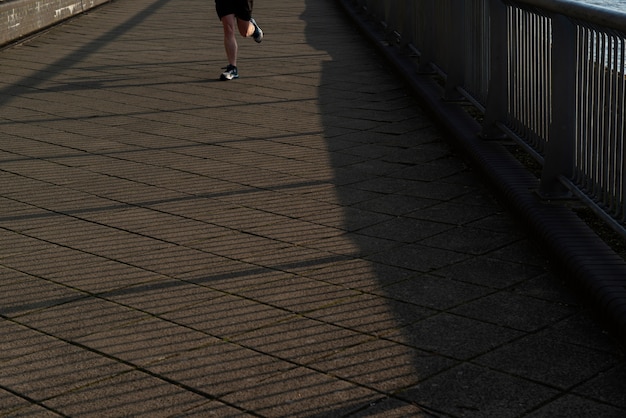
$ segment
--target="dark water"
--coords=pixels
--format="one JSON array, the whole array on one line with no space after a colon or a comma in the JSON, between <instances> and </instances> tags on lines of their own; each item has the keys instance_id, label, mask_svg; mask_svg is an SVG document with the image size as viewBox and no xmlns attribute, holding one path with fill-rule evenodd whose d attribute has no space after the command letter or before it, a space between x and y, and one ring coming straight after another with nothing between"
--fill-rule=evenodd
<instances>
[{"instance_id":1,"label":"dark water","mask_svg":"<svg viewBox=\"0 0 626 418\"><path fill-rule=\"evenodd\" d=\"M592 4L619 11L626 12L626 0L579 0L580 3Z\"/></svg>"}]
</instances>

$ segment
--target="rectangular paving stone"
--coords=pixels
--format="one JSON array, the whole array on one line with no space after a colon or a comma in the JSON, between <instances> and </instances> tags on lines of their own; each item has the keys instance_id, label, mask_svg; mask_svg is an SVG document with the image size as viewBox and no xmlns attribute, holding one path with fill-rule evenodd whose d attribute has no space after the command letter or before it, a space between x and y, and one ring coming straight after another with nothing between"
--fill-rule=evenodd
<instances>
[{"instance_id":1,"label":"rectangular paving stone","mask_svg":"<svg viewBox=\"0 0 626 418\"><path fill-rule=\"evenodd\" d=\"M212 304L217 299L223 297L223 293L211 289L205 286L167 277L160 277L145 283L121 288L100 293L99 296L113 302L158 316L169 312L184 311L198 304Z\"/></svg>"},{"instance_id":2,"label":"rectangular paving stone","mask_svg":"<svg viewBox=\"0 0 626 418\"><path fill-rule=\"evenodd\" d=\"M84 298L86 294L77 290L62 286L56 283L10 270L0 267L0 276L2 279L0 282L0 314L6 317L13 317L17 316Z\"/></svg>"},{"instance_id":3,"label":"rectangular paving stone","mask_svg":"<svg viewBox=\"0 0 626 418\"><path fill-rule=\"evenodd\" d=\"M472 228L459 228L457 227L420 241L421 244L432 247L440 248L473 255L480 255L487 254L504 246L515 242L517 238L507 234Z\"/></svg>"},{"instance_id":4,"label":"rectangular paving stone","mask_svg":"<svg viewBox=\"0 0 626 418\"><path fill-rule=\"evenodd\" d=\"M6 320L0 321L0 355L0 361L5 362L25 357L29 355L38 353L50 346L54 346L58 345L58 341L54 337L29 328L19 323L4 319Z\"/></svg>"},{"instance_id":5,"label":"rectangular paving stone","mask_svg":"<svg viewBox=\"0 0 626 418\"><path fill-rule=\"evenodd\" d=\"M469 359L492 350L500 346L523 336L522 332L499 326L445 313L441 313L416 322L387 335L386 338L429 352L451 357L457 359Z\"/></svg>"},{"instance_id":6,"label":"rectangular paving stone","mask_svg":"<svg viewBox=\"0 0 626 418\"><path fill-rule=\"evenodd\" d=\"M537 266L511 262L501 260L487 256L481 256L468 259L469 260L437 270L434 274L455 280L499 289L503 289L543 274L545 270Z\"/></svg>"},{"instance_id":7,"label":"rectangular paving stone","mask_svg":"<svg viewBox=\"0 0 626 418\"><path fill-rule=\"evenodd\" d=\"M394 218L377 224L367 228L364 228L358 231L361 234L374 236L379 238L392 239L396 241L409 243L420 242L429 242L428 238L442 234L453 228L443 223L437 222L424 221L417 219L402 217L398 216Z\"/></svg>"},{"instance_id":8,"label":"rectangular paving stone","mask_svg":"<svg viewBox=\"0 0 626 418\"><path fill-rule=\"evenodd\" d=\"M325 416L345 416L365 406L379 398L380 394L363 387L351 384L343 380L333 378L326 374L303 368L295 368L268 379L256 387L251 387L224 396L224 400L243 406L247 409L256 411L267 416L285 416L296 417Z\"/></svg>"},{"instance_id":9,"label":"rectangular paving stone","mask_svg":"<svg viewBox=\"0 0 626 418\"><path fill-rule=\"evenodd\" d=\"M199 302L182 309L162 313L160 317L167 319L183 326L192 328L223 339L229 339L234 336L251 332L293 318L294 314L290 312L246 298L227 294L215 299Z\"/></svg>"},{"instance_id":10,"label":"rectangular paving stone","mask_svg":"<svg viewBox=\"0 0 626 418\"><path fill-rule=\"evenodd\" d=\"M428 272L452 265L465 260L469 259L469 255L459 253L459 252L441 248L435 248L419 244L409 244L378 253L366 258L375 262L419 272Z\"/></svg>"},{"instance_id":11,"label":"rectangular paving stone","mask_svg":"<svg viewBox=\"0 0 626 418\"><path fill-rule=\"evenodd\" d=\"M626 410L626 381L624 377L626 374L626 367L621 363L613 367L600 373L585 384L575 389L574 392L582 396L592 398L607 403L623 410Z\"/></svg>"},{"instance_id":12,"label":"rectangular paving stone","mask_svg":"<svg viewBox=\"0 0 626 418\"><path fill-rule=\"evenodd\" d=\"M394 300L406 302L433 309L444 310L463 304L491 293L491 289L462 282L458 282L428 274L416 274L410 278L387 286L375 293Z\"/></svg>"},{"instance_id":13,"label":"rectangular paving stone","mask_svg":"<svg viewBox=\"0 0 626 418\"><path fill-rule=\"evenodd\" d=\"M411 386L457 364L455 361L408 347L396 344L387 340L373 339L332 354L322 360L309 364L312 368L323 371L329 374L384 393L392 394Z\"/></svg>"},{"instance_id":14,"label":"rectangular paving stone","mask_svg":"<svg viewBox=\"0 0 626 418\"><path fill-rule=\"evenodd\" d=\"M577 386L610 367L616 365L619 360L610 354L543 337L529 336L478 358L476 362L503 372L542 382L563 389L567 389Z\"/></svg>"},{"instance_id":15,"label":"rectangular paving stone","mask_svg":"<svg viewBox=\"0 0 626 418\"><path fill-rule=\"evenodd\" d=\"M149 317L147 314L124 306L93 297L88 297L24 315L19 318L20 323L49 334L68 340L120 327L128 323L145 319Z\"/></svg>"},{"instance_id":16,"label":"rectangular paving stone","mask_svg":"<svg viewBox=\"0 0 626 418\"><path fill-rule=\"evenodd\" d=\"M152 373L194 388L215 398L219 399L230 393L241 391L245 392L251 388L257 388L273 376L279 376L294 368L293 364L279 360L273 356L263 354L257 351L226 342L217 342L194 350L181 352L178 356L173 356L157 363L151 364L148 368Z\"/></svg>"},{"instance_id":17,"label":"rectangular paving stone","mask_svg":"<svg viewBox=\"0 0 626 418\"><path fill-rule=\"evenodd\" d=\"M192 350L211 344L215 344L219 340L205 333L158 318L149 317L149 318L122 325L118 327L93 333L83 337L77 337L76 341L88 348L115 358L138 367L144 367L171 357L177 356L180 352Z\"/></svg>"},{"instance_id":18,"label":"rectangular paving stone","mask_svg":"<svg viewBox=\"0 0 626 418\"><path fill-rule=\"evenodd\" d=\"M273 306L279 307L288 311L304 313L312 310L339 303L348 298L358 295L358 291L320 281L310 279L300 276L285 277L286 278L250 288L238 292L239 295Z\"/></svg>"},{"instance_id":19,"label":"rectangular paving stone","mask_svg":"<svg viewBox=\"0 0 626 418\"><path fill-rule=\"evenodd\" d=\"M12 414L15 416L35 416L45 418L58 418L60 415L43 407L32 403L27 400L4 390L0 388L0 409L3 413Z\"/></svg>"},{"instance_id":20,"label":"rectangular paving stone","mask_svg":"<svg viewBox=\"0 0 626 418\"><path fill-rule=\"evenodd\" d=\"M46 400L44 404L68 416L88 415L94 416L168 417L187 409L206 404L207 399L202 396L141 372L133 371L116 375L93 384Z\"/></svg>"},{"instance_id":21,"label":"rectangular paving stone","mask_svg":"<svg viewBox=\"0 0 626 418\"><path fill-rule=\"evenodd\" d=\"M369 294L360 294L338 302L306 313L306 316L328 323L334 324L342 327L378 337L383 337L402 328L407 325L435 314L436 311L412 304L392 299Z\"/></svg>"},{"instance_id":22,"label":"rectangular paving stone","mask_svg":"<svg viewBox=\"0 0 626 418\"><path fill-rule=\"evenodd\" d=\"M296 364L305 365L324 357L336 350L341 350L348 346L358 344L370 339L371 337L352 331L311 319L298 317L294 317L282 322L270 325L233 338L234 342L253 349Z\"/></svg>"},{"instance_id":23,"label":"rectangular paving stone","mask_svg":"<svg viewBox=\"0 0 626 418\"><path fill-rule=\"evenodd\" d=\"M452 309L450 312L480 320L493 323L528 332L532 332L553 324L567 317L573 313L573 308L561 303L554 303L518 295L507 291L497 292Z\"/></svg>"},{"instance_id":24,"label":"rectangular paving stone","mask_svg":"<svg viewBox=\"0 0 626 418\"><path fill-rule=\"evenodd\" d=\"M60 341L53 341L40 346L38 350L8 361L3 362L3 372L0 378L0 385L7 387L32 399L40 401L86 386L131 369L127 366L97 354Z\"/></svg>"},{"instance_id":25,"label":"rectangular paving stone","mask_svg":"<svg viewBox=\"0 0 626 418\"><path fill-rule=\"evenodd\" d=\"M624 409L615 408L615 407L583 398L578 396L566 395L528 415L529 418L535 418L561 415L565 416L572 415L577 415L605 417L616 417L623 416L626 412Z\"/></svg>"},{"instance_id":26,"label":"rectangular paving stone","mask_svg":"<svg viewBox=\"0 0 626 418\"><path fill-rule=\"evenodd\" d=\"M457 416L469 415L482 416L513 417L519 416L543 404L558 393L554 389L531 382L469 364L463 364L426 381L398 395L402 398L422 405L430 411Z\"/></svg>"}]
</instances>

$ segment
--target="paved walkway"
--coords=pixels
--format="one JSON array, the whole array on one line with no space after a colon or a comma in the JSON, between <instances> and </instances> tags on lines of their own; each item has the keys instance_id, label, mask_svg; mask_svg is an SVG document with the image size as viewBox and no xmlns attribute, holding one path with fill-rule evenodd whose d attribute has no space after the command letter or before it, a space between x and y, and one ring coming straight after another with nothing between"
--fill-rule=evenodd
<instances>
[{"instance_id":1,"label":"paved walkway","mask_svg":"<svg viewBox=\"0 0 626 418\"><path fill-rule=\"evenodd\" d=\"M566 286L525 233L449 146L436 126L331 0L259 0L255 13L266 32L265 42L240 41L239 81L215 81L225 63L220 31L211 0L118 0L0 54L0 416L353 417L623 417L626 413L626 369L624 354Z\"/></svg>"}]
</instances>

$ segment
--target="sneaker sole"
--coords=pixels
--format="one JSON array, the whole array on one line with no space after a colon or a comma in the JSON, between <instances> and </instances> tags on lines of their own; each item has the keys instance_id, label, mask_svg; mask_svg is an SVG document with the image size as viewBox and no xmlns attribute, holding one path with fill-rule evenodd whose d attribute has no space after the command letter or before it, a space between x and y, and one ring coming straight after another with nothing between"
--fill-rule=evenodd
<instances>
[{"instance_id":1,"label":"sneaker sole","mask_svg":"<svg viewBox=\"0 0 626 418\"><path fill-rule=\"evenodd\" d=\"M257 25L255 20L253 19L255 18L251 18L250 22L254 25L255 29L258 31L258 35L257 36L253 36L253 38L257 43L261 43L263 39L263 32L261 28Z\"/></svg>"}]
</instances>

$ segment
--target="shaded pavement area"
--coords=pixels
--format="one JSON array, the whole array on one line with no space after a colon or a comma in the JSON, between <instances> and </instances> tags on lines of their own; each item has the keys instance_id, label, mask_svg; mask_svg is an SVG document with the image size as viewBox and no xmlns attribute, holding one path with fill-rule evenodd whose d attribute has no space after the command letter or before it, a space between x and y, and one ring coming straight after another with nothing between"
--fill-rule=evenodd
<instances>
[{"instance_id":1,"label":"shaded pavement area","mask_svg":"<svg viewBox=\"0 0 626 418\"><path fill-rule=\"evenodd\" d=\"M623 351L542 254L541 248L493 196L486 184L448 144L444 134L332 0L258 0L254 14L267 35L262 45L240 38L239 81L217 81L225 62L220 26L210 0L117 0L0 53L0 416L293 417L617 417L626 416L626 369Z\"/></svg>"}]
</instances>

